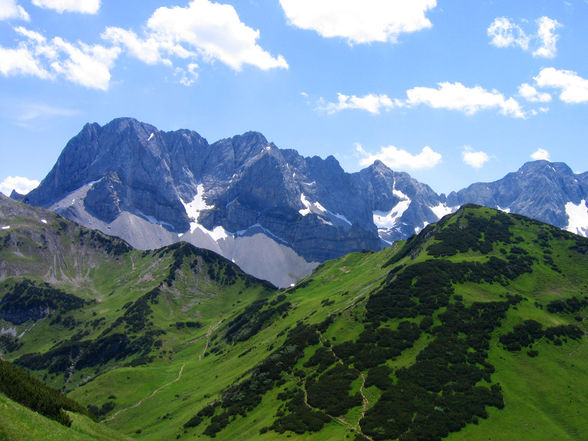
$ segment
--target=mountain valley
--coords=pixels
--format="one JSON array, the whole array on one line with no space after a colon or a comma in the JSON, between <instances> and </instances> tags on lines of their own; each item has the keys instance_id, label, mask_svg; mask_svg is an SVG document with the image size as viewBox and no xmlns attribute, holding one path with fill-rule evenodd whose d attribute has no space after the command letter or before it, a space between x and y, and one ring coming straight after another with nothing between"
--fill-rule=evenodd
<instances>
[{"instance_id":1,"label":"mountain valley","mask_svg":"<svg viewBox=\"0 0 588 441\"><path fill-rule=\"evenodd\" d=\"M580 440L586 432L588 349L586 342L588 294L588 239L532 219L470 204L424 228L419 234L379 251L356 252L322 263L310 277L285 290L247 275L229 260L182 242L149 251L134 250L122 240L86 229L41 208L32 207L0 196L0 317L2 357L27 370L47 384L66 393L91 412L103 427L140 440L186 439L271 440L285 438L323 440L487 440ZM11 441L19 430L17 420L5 436ZM18 407L0 394L4 406Z\"/></svg>"}]
</instances>

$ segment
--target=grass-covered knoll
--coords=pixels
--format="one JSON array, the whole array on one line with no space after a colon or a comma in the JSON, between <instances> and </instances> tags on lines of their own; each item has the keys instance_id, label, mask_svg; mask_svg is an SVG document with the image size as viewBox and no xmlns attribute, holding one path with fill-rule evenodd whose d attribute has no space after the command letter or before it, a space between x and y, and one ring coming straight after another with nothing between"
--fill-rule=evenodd
<instances>
[{"instance_id":1,"label":"grass-covered knoll","mask_svg":"<svg viewBox=\"0 0 588 441\"><path fill-rule=\"evenodd\" d=\"M523 217L469 205L406 241L377 253L354 253L321 265L313 275L293 288L280 291L245 275L228 261L184 244L151 252L131 251L110 255L80 278L73 273L50 285L85 300L87 306L17 325L6 323L14 332L0 342L9 358L23 363L91 409L108 426L139 439L279 440L283 439L316 440L562 439L579 440L588 429L584 415L588 410L588 350L587 346L588 240ZM519 434L521 421L533 428L534 437Z\"/></svg>"}]
</instances>

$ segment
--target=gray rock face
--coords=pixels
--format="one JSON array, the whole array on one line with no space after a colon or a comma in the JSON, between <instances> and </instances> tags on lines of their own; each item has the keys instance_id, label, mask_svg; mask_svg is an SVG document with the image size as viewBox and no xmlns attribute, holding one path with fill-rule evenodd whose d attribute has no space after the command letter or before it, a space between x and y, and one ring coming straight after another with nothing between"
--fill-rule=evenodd
<instances>
[{"instance_id":1,"label":"gray rock face","mask_svg":"<svg viewBox=\"0 0 588 441\"><path fill-rule=\"evenodd\" d=\"M571 205L580 206L588 200L588 173L576 175L565 163L554 163L543 160L525 163L517 172L507 174L503 179L489 183L476 183L463 190L449 194L447 198L449 205L461 205L465 203L474 203L490 207L503 209L515 213L522 214L564 229L576 220L570 210ZM581 235L583 231L572 231ZM588 223L584 229L588 231Z\"/></svg>"},{"instance_id":2,"label":"gray rock face","mask_svg":"<svg viewBox=\"0 0 588 441\"><path fill-rule=\"evenodd\" d=\"M123 237L138 248L155 248L181 239L221 253L257 276L282 286L306 274L316 263L362 249L377 250L396 240L405 239L466 202L512 210L561 227L569 225L571 215L566 210L566 204L579 204L588 198L588 172L577 176L564 164L535 161L495 183L475 184L446 198L404 173L392 171L380 161L357 173L345 173L335 158L302 157L294 150L281 150L258 132L250 132L210 144L195 132L187 130L165 132L130 118L118 118L104 126L89 123L66 146L55 165L39 187L24 197L25 202L51 209L84 225ZM245 245L263 247L264 253L244 252ZM279 254L272 265L269 249ZM576 219L581 210L579 206L574 212Z\"/></svg>"},{"instance_id":3,"label":"gray rock face","mask_svg":"<svg viewBox=\"0 0 588 441\"><path fill-rule=\"evenodd\" d=\"M382 244L372 220L371 206L354 184L353 176L345 173L334 158L304 158L292 150L280 150L258 133L252 132L219 141L211 145L196 133L187 130L160 132L155 127L127 118L119 118L102 127L97 124L89 124L68 143L54 167L38 188L24 197L27 203L49 208L84 186L92 184L84 196L84 208L89 214L103 222L111 223L123 213L128 212L162 226L172 233L184 234L195 221L211 232L218 225L228 232L245 234L258 226L279 242L290 247L309 262L323 261L353 251L365 249L378 250ZM185 207L199 195L207 208L198 212L198 219L190 219ZM60 203L59 213L73 218L72 210ZM197 195L200 184L205 194Z\"/></svg>"},{"instance_id":4,"label":"gray rock face","mask_svg":"<svg viewBox=\"0 0 588 441\"><path fill-rule=\"evenodd\" d=\"M377 161L369 167L352 176L356 190L368 202L371 213L375 213L373 221L377 224L380 237L388 242L404 239L414 234L428 224L439 220L440 216L433 211L434 207L443 206L444 199L438 195L428 186L417 181L404 172L395 172L386 167L381 161Z\"/></svg>"}]
</instances>

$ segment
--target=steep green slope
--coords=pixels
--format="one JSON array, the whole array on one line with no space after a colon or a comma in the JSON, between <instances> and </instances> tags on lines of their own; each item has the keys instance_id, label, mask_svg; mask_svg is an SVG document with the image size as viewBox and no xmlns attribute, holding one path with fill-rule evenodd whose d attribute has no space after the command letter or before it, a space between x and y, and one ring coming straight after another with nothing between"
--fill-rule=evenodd
<instances>
[{"instance_id":1,"label":"steep green slope","mask_svg":"<svg viewBox=\"0 0 588 441\"><path fill-rule=\"evenodd\" d=\"M0 360L0 440L12 441L25 440L61 440L65 439L78 440L128 440L128 438L96 423L89 417L88 411L74 401L54 390L47 387L21 369L5 361Z\"/></svg>"},{"instance_id":2,"label":"steep green slope","mask_svg":"<svg viewBox=\"0 0 588 441\"><path fill-rule=\"evenodd\" d=\"M61 441L65 440L74 441L129 441L133 439L125 436L91 420L89 417L74 413L68 413L72 423L70 427L62 425L33 411L28 408L17 403L0 393L0 441Z\"/></svg>"},{"instance_id":3,"label":"steep green slope","mask_svg":"<svg viewBox=\"0 0 588 441\"><path fill-rule=\"evenodd\" d=\"M343 439L460 440L580 440L588 428L584 415L588 412L588 347L586 343L588 290L588 241L545 224L480 207L467 206L405 242L378 253L356 253L322 264L310 278L291 289L278 291L242 274L236 267L210 253L181 245L147 253L128 250L117 255L103 247L87 246L104 259L86 272L82 283L70 264L62 279L51 281L49 286L87 302L81 308L69 310L80 301L64 296L51 315L19 324L0 322L24 337L3 339L5 355L69 392L72 397L91 408L107 426L144 440L190 439L277 440L286 437L303 440L339 440ZM17 285L27 302L54 299L41 274L31 271L4 282L0 296L14 306ZM11 246L0 249L14 260L35 258ZM23 275L35 282L23 289ZM12 310L12 317L25 318Z\"/></svg>"},{"instance_id":4,"label":"steep green slope","mask_svg":"<svg viewBox=\"0 0 588 441\"><path fill-rule=\"evenodd\" d=\"M0 302L0 354L35 373L52 386L69 391L98 377L103 373L121 368L149 365L158 360L169 362L174 353L197 342L206 342L209 328L216 326L222 315L231 311L238 305L264 299L274 292L273 286L248 276L230 262L211 252L182 243L150 252L133 250L124 242L84 228L45 211L2 198L0 202L0 224L9 227L0 230Z\"/></svg>"}]
</instances>

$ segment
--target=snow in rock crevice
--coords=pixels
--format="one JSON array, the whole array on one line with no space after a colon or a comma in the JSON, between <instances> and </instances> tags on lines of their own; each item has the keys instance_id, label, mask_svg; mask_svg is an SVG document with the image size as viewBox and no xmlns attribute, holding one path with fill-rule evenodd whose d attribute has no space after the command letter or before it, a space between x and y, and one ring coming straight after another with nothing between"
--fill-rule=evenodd
<instances>
[{"instance_id":1,"label":"snow in rock crevice","mask_svg":"<svg viewBox=\"0 0 588 441\"><path fill-rule=\"evenodd\" d=\"M147 140L148 143L150 141L154 138L155 134L153 133L151 133Z\"/></svg>"},{"instance_id":2,"label":"snow in rock crevice","mask_svg":"<svg viewBox=\"0 0 588 441\"><path fill-rule=\"evenodd\" d=\"M190 225L190 233L194 233L198 229L211 237L214 241L218 241L222 239L226 239L229 235L222 226L217 226L210 230L207 229L198 222L199 216L203 211L215 208L214 205L208 205L204 199L205 189L203 184L198 184L197 189L197 193L191 202L187 203L182 199L180 198L188 216L191 220Z\"/></svg>"},{"instance_id":3,"label":"snow in rock crevice","mask_svg":"<svg viewBox=\"0 0 588 441\"><path fill-rule=\"evenodd\" d=\"M302 216L306 216L312 213L317 214L326 214L328 211L318 202L310 202L302 192L300 198L301 202L306 208L299 210L299 212Z\"/></svg>"},{"instance_id":4,"label":"snow in rock crevice","mask_svg":"<svg viewBox=\"0 0 588 441\"><path fill-rule=\"evenodd\" d=\"M564 229L568 231L588 238L588 209L587 205L586 200L582 200L577 206L572 202L566 203L565 208L566 214L568 217L568 224Z\"/></svg>"},{"instance_id":5,"label":"snow in rock crevice","mask_svg":"<svg viewBox=\"0 0 588 441\"><path fill-rule=\"evenodd\" d=\"M304 193L301 193L300 197L301 203L306 207L298 211L302 216L306 216L310 214L316 214L321 222L326 225L334 226L333 222L334 218L344 222L351 227L352 223L343 215L338 213L334 213L327 209L318 201L314 202L310 202Z\"/></svg>"},{"instance_id":6,"label":"snow in rock crevice","mask_svg":"<svg viewBox=\"0 0 588 441\"><path fill-rule=\"evenodd\" d=\"M5 226L1 227L1 230L8 230L12 227L10 226Z\"/></svg>"}]
</instances>

